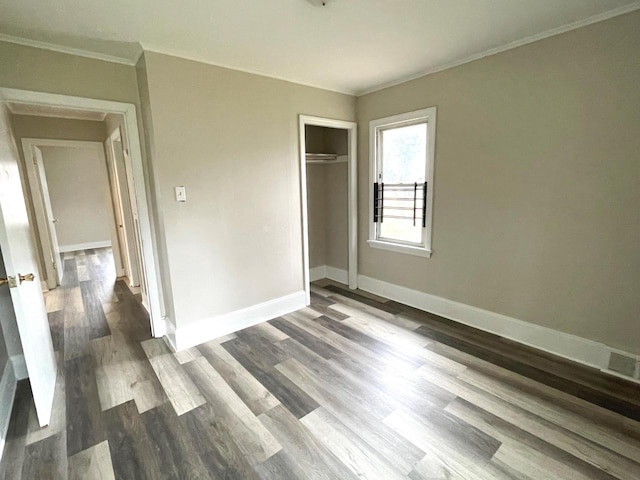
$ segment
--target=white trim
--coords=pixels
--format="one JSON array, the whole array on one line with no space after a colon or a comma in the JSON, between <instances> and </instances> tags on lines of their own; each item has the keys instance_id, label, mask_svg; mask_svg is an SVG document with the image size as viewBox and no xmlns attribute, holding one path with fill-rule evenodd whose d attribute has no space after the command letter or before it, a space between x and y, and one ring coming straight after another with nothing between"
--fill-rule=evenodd
<instances>
[{"instance_id":1,"label":"white trim","mask_svg":"<svg viewBox=\"0 0 640 480\"><path fill-rule=\"evenodd\" d=\"M0 382L0 458L1 460L6 440L10 422L11 414L17 387L17 379L14 373L13 363L12 363L11 359L7 358Z\"/></svg>"},{"instance_id":2,"label":"white trim","mask_svg":"<svg viewBox=\"0 0 640 480\"><path fill-rule=\"evenodd\" d=\"M15 375L18 380L22 380L30 377L29 376L26 364L26 360L24 354L17 354L19 355L14 355L10 357L13 367L13 371Z\"/></svg>"},{"instance_id":3,"label":"white trim","mask_svg":"<svg viewBox=\"0 0 640 480\"><path fill-rule=\"evenodd\" d=\"M152 233L152 223L147 198L147 190L142 157L135 104L79 97L5 88L0 88L0 94L6 102L16 102L40 105L49 105L64 106L95 111L106 111L123 115L128 140L133 173L135 195L138 208L139 225L141 240L141 248L147 280L152 333L154 337L162 337L166 330L162 306L161 287L155 261L155 246Z\"/></svg>"},{"instance_id":4,"label":"white trim","mask_svg":"<svg viewBox=\"0 0 640 480\"><path fill-rule=\"evenodd\" d=\"M436 73L453 68L490 56L494 55L554 36L561 34L612 18L632 12L636 10L640 9L640 2L637 1L630 4L617 8L580 20L547 30L543 32L533 35L470 55L460 59L434 66L425 70L387 82L356 92L355 96L359 97L414 80Z\"/></svg>"},{"instance_id":5,"label":"white trim","mask_svg":"<svg viewBox=\"0 0 640 480\"><path fill-rule=\"evenodd\" d=\"M369 234L368 243L371 247L378 248L430 258L432 249L434 185L436 131L437 113L437 107L429 107L418 110L371 120L369 124L369 206L368 214L369 220ZM378 238L376 225L373 221L374 204L373 206L374 183L378 182L378 175L380 168L380 159L378 153L381 143L381 137L378 133L391 128L411 125L426 122L427 129L426 168L427 196L426 227L423 228L422 241L420 245L409 245L402 242Z\"/></svg>"},{"instance_id":6,"label":"white trim","mask_svg":"<svg viewBox=\"0 0 640 480\"><path fill-rule=\"evenodd\" d=\"M397 252L411 255L424 257L431 258L432 251L423 247L414 246L410 245L404 245L397 243L388 242L380 240L373 240L369 239L371 240L367 240L367 244L374 248Z\"/></svg>"},{"instance_id":7,"label":"white trim","mask_svg":"<svg viewBox=\"0 0 640 480\"><path fill-rule=\"evenodd\" d=\"M520 320L500 314L422 292L361 275L359 280L360 288L365 291L429 312L484 331L490 332L526 345L593 367L603 370L607 369L609 358L609 347L604 344Z\"/></svg>"},{"instance_id":8,"label":"white trim","mask_svg":"<svg viewBox=\"0 0 640 480\"><path fill-rule=\"evenodd\" d=\"M23 38L0 33L0 41L36 48L43 49L60 53L68 54L114 63L122 64L130 66L134 66L136 62L128 58L99 53L78 48L72 47L41 41Z\"/></svg>"},{"instance_id":9,"label":"white trim","mask_svg":"<svg viewBox=\"0 0 640 480\"><path fill-rule=\"evenodd\" d=\"M321 265L323 266L319 266L311 268L310 267L309 274L309 281L312 282L322 279L326 278L326 265Z\"/></svg>"},{"instance_id":10,"label":"white trim","mask_svg":"<svg viewBox=\"0 0 640 480\"><path fill-rule=\"evenodd\" d=\"M169 342L178 351L198 345L208 341L237 331L297 310L303 308L307 305L305 292L303 290L265 302L219 316L204 319L183 327L178 326L175 331L175 341Z\"/></svg>"},{"instance_id":11,"label":"white trim","mask_svg":"<svg viewBox=\"0 0 640 480\"><path fill-rule=\"evenodd\" d=\"M305 125L342 129L347 130L348 134L348 266L348 282L349 288L354 289L358 287L358 243L357 239L358 229L357 190L358 177L357 166L357 122L345 121L305 115L299 115L300 178L301 198L301 207L303 238L303 283L306 294L307 304L310 303L309 243L308 224L306 154Z\"/></svg>"},{"instance_id":12,"label":"white trim","mask_svg":"<svg viewBox=\"0 0 640 480\"><path fill-rule=\"evenodd\" d=\"M80 244L60 245L60 252L72 252L90 249L112 247L112 240L105 240L103 241L89 242Z\"/></svg>"},{"instance_id":13,"label":"white trim","mask_svg":"<svg viewBox=\"0 0 640 480\"><path fill-rule=\"evenodd\" d=\"M349 278L349 274L347 270L341 269L334 267L326 265L322 265L310 269L310 281L312 282L318 280L324 279L328 279L347 285Z\"/></svg>"}]
</instances>

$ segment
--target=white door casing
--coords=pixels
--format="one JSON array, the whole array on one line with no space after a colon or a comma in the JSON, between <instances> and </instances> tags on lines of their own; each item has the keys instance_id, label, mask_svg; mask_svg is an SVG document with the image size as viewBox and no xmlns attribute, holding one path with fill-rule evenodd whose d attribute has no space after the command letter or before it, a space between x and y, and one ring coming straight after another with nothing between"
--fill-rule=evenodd
<instances>
[{"instance_id":1,"label":"white door casing","mask_svg":"<svg viewBox=\"0 0 640 480\"><path fill-rule=\"evenodd\" d=\"M308 305L310 301L309 247L307 194L306 151L305 126L309 125L347 130L348 134L348 285L350 289L356 289L358 284L357 215L357 123L312 116L299 115L299 124L300 168L300 175L303 247L303 280Z\"/></svg>"},{"instance_id":2,"label":"white door casing","mask_svg":"<svg viewBox=\"0 0 640 480\"><path fill-rule=\"evenodd\" d=\"M0 93L8 102L35 105L54 105L96 111L122 114L124 118L124 130L126 131L129 144L133 185L133 191L138 209L138 230L140 235L141 251L141 260L144 266L143 273L146 279L148 302L153 337L162 337L166 332L166 323L162 290L159 274L159 265L155 252L155 246L147 186L147 182L153 182L152 177L146 178L145 169L143 163L135 104L81 97L7 88L0 88Z\"/></svg>"}]
</instances>

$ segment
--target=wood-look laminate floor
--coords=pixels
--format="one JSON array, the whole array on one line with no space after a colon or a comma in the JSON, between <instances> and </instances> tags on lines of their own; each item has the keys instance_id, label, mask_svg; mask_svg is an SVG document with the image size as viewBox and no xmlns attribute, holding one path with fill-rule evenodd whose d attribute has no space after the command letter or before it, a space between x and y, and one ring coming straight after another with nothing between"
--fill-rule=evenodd
<instances>
[{"instance_id":1,"label":"wood-look laminate floor","mask_svg":"<svg viewBox=\"0 0 640 480\"><path fill-rule=\"evenodd\" d=\"M46 295L47 307L60 367L51 426L38 428L28 382L20 382L0 471L5 479L347 479L640 479L640 390L637 386L476 330L361 292L351 292L327 281L314 284L310 307L173 355L162 340L150 338L147 315L123 282L115 282L110 250L104 249L66 256L64 285Z\"/></svg>"}]
</instances>

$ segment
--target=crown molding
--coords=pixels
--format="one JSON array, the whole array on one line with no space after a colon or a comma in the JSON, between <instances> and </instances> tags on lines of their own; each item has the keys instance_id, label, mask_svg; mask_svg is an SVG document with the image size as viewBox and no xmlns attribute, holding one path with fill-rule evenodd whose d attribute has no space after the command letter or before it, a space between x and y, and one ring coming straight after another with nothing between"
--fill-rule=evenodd
<instances>
[{"instance_id":1,"label":"crown molding","mask_svg":"<svg viewBox=\"0 0 640 480\"><path fill-rule=\"evenodd\" d=\"M627 5L567 24L496 47L450 62L444 63L437 66L362 90L339 90L313 83L304 82L255 70L242 68L222 63L217 63L198 55L193 55L171 49L164 48L148 44L141 44L141 49L134 59L109 55L61 45L18 37L0 33L0 41L6 42L89 58L131 66L135 66L144 52L148 52L171 56L201 63L260 76L273 79L347 95L359 97L459 66L541 40L625 14L640 9L640 1L636 1Z\"/></svg>"},{"instance_id":2,"label":"crown molding","mask_svg":"<svg viewBox=\"0 0 640 480\"><path fill-rule=\"evenodd\" d=\"M0 41L31 47L84 57L88 58L131 66L135 66L135 61L131 59L122 57L114 56L57 44L41 41L23 38L0 33Z\"/></svg>"},{"instance_id":3,"label":"crown molding","mask_svg":"<svg viewBox=\"0 0 640 480\"><path fill-rule=\"evenodd\" d=\"M444 63L422 71L391 81L383 83L371 88L358 91L355 95L359 97L414 80L436 73L453 68L487 57L526 45L543 39L561 34L638 10L640 7L640 0L630 4L577 21L517 40L498 47L491 48L455 61Z\"/></svg>"}]
</instances>

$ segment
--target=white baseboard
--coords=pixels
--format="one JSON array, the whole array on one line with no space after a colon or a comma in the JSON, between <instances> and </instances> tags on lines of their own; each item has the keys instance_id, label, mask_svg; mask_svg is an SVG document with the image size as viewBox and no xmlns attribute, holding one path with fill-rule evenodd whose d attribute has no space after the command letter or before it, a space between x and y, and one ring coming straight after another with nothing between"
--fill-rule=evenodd
<instances>
[{"instance_id":1,"label":"white baseboard","mask_svg":"<svg viewBox=\"0 0 640 480\"><path fill-rule=\"evenodd\" d=\"M389 283L376 279L359 275L359 288L366 291L458 322L485 331L496 334L523 344L587 365L603 370L607 369L609 360L610 349L607 345L580 337L537 325L504 315Z\"/></svg>"},{"instance_id":2,"label":"white baseboard","mask_svg":"<svg viewBox=\"0 0 640 480\"><path fill-rule=\"evenodd\" d=\"M9 357L13 365L13 370L15 375L18 380L22 380L28 378L29 376L24 355L20 354L21 355L16 355Z\"/></svg>"},{"instance_id":3,"label":"white baseboard","mask_svg":"<svg viewBox=\"0 0 640 480\"><path fill-rule=\"evenodd\" d=\"M349 271L326 265L315 267L309 270L310 282L326 278L344 284L348 284L348 272Z\"/></svg>"},{"instance_id":4,"label":"white baseboard","mask_svg":"<svg viewBox=\"0 0 640 480\"><path fill-rule=\"evenodd\" d=\"M0 382L0 459L2 455L6 441L11 415L13 405L17 386L17 380L11 359L7 359Z\"/></svg>"},{"instance_id":5,"label":"white baseboard","mask_svg":"<svg viewBox=\"0 0 640 480\"><path fill-rule=\"evenodd\" d=\"M326 265L322 265L324 266L320 266L314 267L309 269L309 277L311 282L326 278Z\"/></svg>"},{"instance_id":6,"label":"white baseboard","mask_svg":"<svg viewBox=\"0 0 640 480\"><path fill-rule=\"evenodd\" d=\"M182 327L178 324L173 335L176 340L169 343L178 351L198 345L208 341L257 324L302 308L306 307L306 296L304 290L226 314L202 320L193 324Z\"/></svg>"},{"instance_id":7,"label":"white baseboard","mask_svg":"<svg viewBox=\"0 0 640 480\"><path fill-rule=\"evenodd\" d=\"M83 243L77 244L61 245L59 246L60 252L72 252L85 250L90 249L111 247L113 243L109 240L107 241L103 241Z\"/></svg>"}]
</instances>

